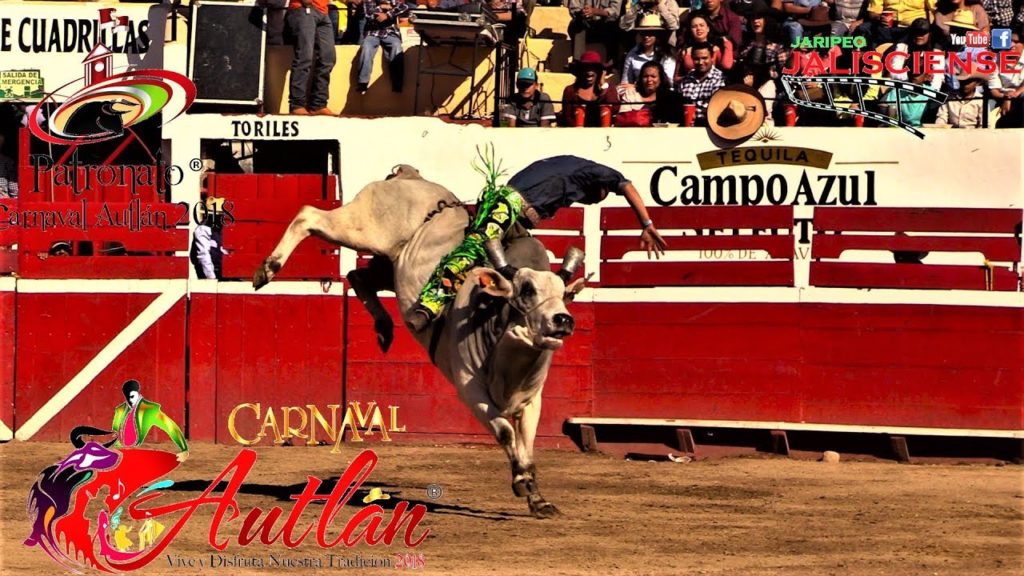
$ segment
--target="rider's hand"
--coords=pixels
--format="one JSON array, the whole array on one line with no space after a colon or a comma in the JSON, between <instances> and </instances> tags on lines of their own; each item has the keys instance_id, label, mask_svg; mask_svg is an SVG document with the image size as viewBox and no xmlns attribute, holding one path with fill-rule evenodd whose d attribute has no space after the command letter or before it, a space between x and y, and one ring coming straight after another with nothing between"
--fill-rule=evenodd
<instances>
[{"instance_id":1,"label":"rider's hand","mask_svg":"<svg viewBox=\"0 0 1024 576\"><path fill-rule=\"evenodd\" d=\"M664 254L667 248L667 244L653 224L644 229L641 235L640 243L642 248L646 250L649 260L653 252L656 258L660 259L660 255Z\"/></svg>"}]
</instances>

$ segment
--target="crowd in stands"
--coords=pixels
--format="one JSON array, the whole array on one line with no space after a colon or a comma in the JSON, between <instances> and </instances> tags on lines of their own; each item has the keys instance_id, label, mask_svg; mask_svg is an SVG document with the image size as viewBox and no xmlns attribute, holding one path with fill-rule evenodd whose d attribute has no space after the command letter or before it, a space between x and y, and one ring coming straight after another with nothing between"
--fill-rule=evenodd
<instances>
[{"instance_id":1,"label":"crowd in stands","mask_svg":"<svg viewBox=\"0 0 1024 576\"><path fill-rule=\"evenodd\" d=\"M946 58L950 53L964 55L983 49L965 45L965 33L997 34L990 49L1021 55L1024 30L1024 0L563 0L570 17L568 31L573 57L570 69L576 80L559 95L543 93L535 68L521 68L516 78L517 90L500 109L502 126L599 126L702 125L710 96L726 85L743 84L761 93L768 109L767 122L791 125L865 125L864 117L849 112L862 106L912 125L1024 127L1024 62L1011 71L986 75L882 73L873 75L929 87L949 95L944 105L914 93L875 86L862 92L843 86L789 85L808 99L833 105L835 112L795 106L783 84L783 71L814 56L825 62L850 62L852 50L812 40L851 37L856 49L893 53L935 52ZM289 99L291 114L332 114L326 105L335 42L362 45L355 63L358 93L365 94L377 49L382 48L393 91L402 92L403 60L400 22L413 8L474 12L485 6L507 24L506 41L515 45L528 31L534 0L449 0L332 0L289 0L286 21L295 49ZM906 62L898 56L892 61L898 68Z\"/></svg>"},{"instance_id":2,"label":"crowd in stands","mask_svg":"<svg viewBox=\"0 0 1024 576\"><path fill-rule=\"evenodd\" d=\"M820 36L833 40L850 35L856 49L894 55L894 69L909 63L898 53L935 52L941 63L951 54L977 54L979 50L1007 51L1020 57L1024 32L1024 8L1018 0L695 0L687 7L674 0L571 0L568 6L573 21L568 31L573 40L575 82L564 90L556 120L558 126L645 126L663 124L702 125L711 96L726 85L743 84L758 91L768 106L768 122L792 125L865 125L864 118L848 111L862 106L913 126L990 127L1024 127L1024 62L1018 62L1013 70L984 75L967 69L944 74L879 73L874 75L932 88L950 96L943 105L916 93L866 85L861 96L855 88L830 84L829 95L822 85L804 84L806 100L833 104L835 112L796 107L782 86L783 71L815 54L827 67L815 76L829 75L830 55L840 68L848 68L854 47L842 48L813 40ZM548 125L555 100L535 87L536 72L528 68L519 75L518 92L508 103L502 115L516 126ZM966 33L981 33L992 42L984 47L965 46ZM524 121L524 110L542 106L545 112L532 121ZM586 44L603 46L608 59L596 52L582 50Z\"/></svg>"}]
</instances>

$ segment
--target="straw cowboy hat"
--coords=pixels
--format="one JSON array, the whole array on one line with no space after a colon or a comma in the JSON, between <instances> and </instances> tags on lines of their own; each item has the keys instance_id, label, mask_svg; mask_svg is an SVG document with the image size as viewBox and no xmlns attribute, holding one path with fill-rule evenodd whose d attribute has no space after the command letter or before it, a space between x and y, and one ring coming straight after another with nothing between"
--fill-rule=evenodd
<instances>
[{"instance_id":1,"label":"straw cowboy hat","mask_svg":"<svg viewBox=\"0 0 1024 576\"><path fill-rule=\"evenodd\" d=\"M641 31L665 32L669 31L664 25L663 19L660 15L652 13L648 13L643 15L643 16L634 28L634 31L640 32Z\"/></svg>"},{"instance_id":2,"label":"straw cowboy hat","mask_svg":"<svg viewBox=\"0 0 1024 576\"><path fill-rule=\"evenodd\" d=\"M973 12L967 9L956 10L952 19L946 24L951 27L956 27L969 30L978 30L977 24Z\"/></svg>"},{"instance_id":3,"label":"straw cowboy hat","mask_svg":"<svg viewBox=\"0 0 1024 576\"><path fill-rule=\"evenodd\" d=\"M384 493L380 487L373 487L369 492L362 500L364 504L368 504L380 500L388 500L391 498L389 494Z\"/></svg>"},{"instance_id":4,"label":"straw cowboy hat","mask_svg":"<svg viewBox=\"0 0 1024 576\"><path fill-rule=\"evenodd\" d=\"M737 143L750 137L760 128L766 117L766 109L764 99L756 89L742 84L736 84L721 88L711 96L707 109L708 128L712 135L712 140L717 139L727 144Z\"/></svg>"}]
</instances>

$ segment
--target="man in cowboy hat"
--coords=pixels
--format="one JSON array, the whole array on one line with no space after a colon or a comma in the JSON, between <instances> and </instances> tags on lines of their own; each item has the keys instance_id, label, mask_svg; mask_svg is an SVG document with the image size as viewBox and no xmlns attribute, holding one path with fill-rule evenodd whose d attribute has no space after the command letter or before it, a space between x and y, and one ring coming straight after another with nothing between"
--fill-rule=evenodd
<instances>
[{"instance_id":1,"label":"man in cowboy hat","mask_svg":"<svg viewBox=\"0 0 1024 576\"><path fill-rule=\"evenodd\" d=\"M755 88L742 84L734 84L718 90L710 99L707 109L708 129L713 141L721 147L736 145L756 133L766 119L766 109L763 97Z\"/></svg>"},{"instance_id":2,"label":"man in cowboy hat","mask_svg":"<svg viewBox=\"0 0 1024 576\"><path fill-rule=\"evenodd\" d=\"M947 35L954 34L964 36L967 31L976 31L989 32L989 18L982 6L975 4L969 6L965 4L965 0L952 0L954 8L946 13L936 12L934 19L934 25Z\"/></svg>"},{"instance_id":3,"label":"man in cowboy hat","mask_svg":"<svg viewBox=\"0 0 1024 576\"><path fill-rule=\"evenodd\" d=\"M988 77L977 73L959 75L960 85L955 98L948 99L939 109L935 124L939 126L949 126L955 128L981 128L983 115L983 100L976 97L977 90L988 81Z\"/></svg>"}]
</instances>

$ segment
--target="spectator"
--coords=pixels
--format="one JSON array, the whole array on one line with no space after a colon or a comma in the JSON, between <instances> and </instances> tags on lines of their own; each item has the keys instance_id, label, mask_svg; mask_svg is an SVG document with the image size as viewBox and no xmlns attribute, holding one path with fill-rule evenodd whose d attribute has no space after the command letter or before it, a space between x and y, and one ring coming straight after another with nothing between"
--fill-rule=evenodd
<instances>
[{"instance_id":1,"label":"spectator","mask_svg":"<svg viewBox=\"0 0 1024 576\"><path fill-rule=\"evenodd\" d=\"M222 259L228 253L223 244L223 198L207 197L205 200L206 216L194 231L190 257L199 279L222 279Z\"/></svg>"},{"instance_id":2,"label":"spectator","mask_svg":"<svg viewBox=\"0 0 1024 576\"><path fill-rule=\"evenodd\" d=\"M655 27L669 32L665 36L664 43L674 46L676 41L676 36L673 32L679 30L679 8L676 0L628 0L625 5L625 12L619 22L621 30L627 32L640 30L636 26L649 28Z\"/></svg>"},{"instance_id":3,"label":"spectator","mask_svg":"<svg viewBox=\"0 0 1024 576\"><path fill-rule=\"evenodd\" d=\"M743 84L757 91L765 101L767 109L765 121L768 125L774 125L774 112L778 104L776 80L772 78L769 66L749 64L744 66Z\"/></svg>"},{"instance_id":4,"label":"spectator","mask_svg":"<svg viewBox=\"0 0 1024 576\"><path fill-rule=\"evenodd\" d=\"M676 72L677 79L681 79L682 75L694 69L695 65L692 53L693 46L702 45L708 45L712 51L712 64L723 70L730 70L734 63L734 44L730 38L720 36L711 27L709 18L702 13L692 14L688 21L684 40L680 51L679 66Z\"/></svg>"},{"instance_id":5,"label":"spectator","mask_svg":"<svg viewBox=\"0 0 1024 576\"><path fill-rule=\"evenodd\" d=\"M936 0L869 0L865 22L854 31L856 35L866 36L876 45L900 40L905 36L908 27L918 18L924 18L931 22L936 11Z\"/></svg>"},{"instance_id":6,"label":"spectator","mask_svg":"<svg viewBox=\"0 0 1024 576\"><path fill-rule=\"evenodd\" d=\"M657 61L651 61L642 65L636 85L624 84L619 86L619 97L622 104L616 119L616 126L636 126L643 127L665 122L679 124L683 121L683 108L681 98L669 89L669 81L665 72Z\"/></svg>"},{"instance_id":7,"label":"spectator","mask_svg":"<svg viewBox=\"0 0 1024 576\"><path fill-rule=\"evenodd\" d=\"M983 110L982 101L976 97L977 90L988 78L981 75L970 75L960 78L960 87L955 98L948 99L939 109L935 124L941 126L950 126L954 128L982 128Z\"/></svg>"},{"instance_id":8,"label":"spectator","mask_svg":"<svg viewBox=\"0 0 1024 576\"><path fill-rule=\"evenodd\" d=\"M667 38L670 34L667 29L662 26L663 19L655 14L649 14L644 17L639 26L635 28L636 34L636 44L626 56L625 63L623 67L622 84L634 84L638 81L641 67L648 62L658 62L664 71L670 79L674 77L676 68L676 59L668 52Z\"/></svg>"},{"instance_id":9,"label":"spectator","mask_svg":"<svg viewBox=\"0 0 1024 576\"><path fill-rule=\"evenodd\" d=\"M1024 127L1024 61L1018 61L1017 65L1009 73L1000 71L992 75L988 83L989 90L994 98L1001 100L1000 105L1002 116L999 127ZM1016 54L1020 59L1024 54L1024 45L1022 35L1024 35L1024 25L1012 32L1010 52Z\"/></svg>"},{"instance_id":10,"label":"spectator","mask_svg":"<svg viewBox=\"0 0 1024 576\"><path fill-rule=\"evenodd\" d=\"M379 47L384 46L384 58L387 64L393 92L402 92L404 84L404 55L398 21L409 12L409 7L404 0L363 0L363 7L366 19L365 33L360 47L357 92L364 95L367 91L372 71L374 58Z\"/></svg>"},{"instance_id":11,"label":"spectator","mask_svg":"<svg viewBox=\"0 0 1024 576\"><path fill-rule=\"evenodd\" d=\"M742 41L743 22L741 18L720 0L705 0L704 4L710 27L716 34L722 37L727 38L732 42L735 49L740 49Z\"/></svg>"},{"instance_id":12,"label":"spectator","mask_svg":"<svg viewBox=\"0 0 1024 576\"><path fill-rule=\"evenodd\" d=\"M938 0L934 23L944 34L951 34L950 26L959 27L957 34L964 34L966 30L977 30L988 32L989 28L989 21L988 16L982 6L975 4L969 6L965 4L965 0Z\"/></svg>"},{"instance_id":13,"label":"spectator","mask_svg":"<svg viewBox=\"0 0 1024 576\"><path fill-rule=\"evenodd\" d=\"M562 98L562 118L559 125L573 127L596 127L612 125L612 118L617 111L619 102L616 91L605 84L603 78L606 66L596 51L587 51L573 63L573 72L576 77L575 83L565 88Z\"/></svg>"},{"instance_id":14,"label":"spectator","mask_svg":"<svg viewBox=\"0 0 1024 576\"><path fill-rule=\"evenodd\" d=\"M294 37L294 54L292 59L289 95L290 113L296 115L335 115L327 108L330 78L336 59L334 44L334 29L328 14L327 0L290 0L286 17L286 22ZM316 69L311 83L309 77L314 64L314 54L316 58ZM311 84L311 90L307 95L307 89Z\"/></svg>"},{"instance_id":15,"label":"spectator","mask_svg":"<svg viewBox=\"0 0 1024 576\"><path fill-rule=\"evenodd\" d=\"M353 45L361 44L361 42L365 29L366 20L363 5L363 0L348 0L346 7L347 16L346 25L342 38L342 44Z\"/></svg>"},{"instance_id":16,"label":"spectator","mask_svg":"<svg viewBox=\"0 0 1024 576\"><path fill-rule=\"evenodd\" d=\"M511 127L548 127L556 117L551 97L539 90L537 72L532 68L524 68L517 74L517 91L510 99L506 105L502 118Z\"/></svg>"},{"instance_id":17,"label":"spectator","mask_svg":"<svg viewBox=\"0 0 1024 576\"><path fill-rule=\"evenodd\" d=\"M941 32L933 33L931 27L925 18L915 19L907 31L907 40L894 45L894 54L892 58L893 68L898 70L905 68L906 58L901 53L909 54L912 59L917 52L937 52L936 56L944 65L945 59L945 51L939 44L932 41L933 36L942 36ZM944 82L944 76L940 74L935 74L929 83L930 87L936 90L942 90ZM901 81L908 81L908 71L894 72L889 77Z\"/></svg>"},{"instance_id":18,"label":"spectator","mask_svg":"<svg viewBox=\"0 0 1024 576\"><path fill-rule=\"evenodd\" d=\"M725 85L723 72L712 64L712 50L709 45L703 44L692 47L692 55L695 65L695 69L687 73L681 80L678 91L686 103L696 104L695 125L706 123L706 113L708 101L715 92Z\"/></svg>"},{"instance_id":19,"label":"spectator","mask_svg":"<svg viewBox=\"0 0 1024 576\"><path fill-rule=\"evenodd\" d=\"M748 20L744 46L738 56L737 60L743 63L745 72L753 68L765 68L772 79L778 79L790 56L790 51L781 44L780 30L776 21L768 15L768 10L756 10Z\"/></svg>"},{"instance_id":20,"label":"spectator","mask_svg":"<svg viewBox=\"0 0 1024 576\"><path fill-rule=\"evenodd\" d=\"M1012 26L1014 18L1013 5L1013 0L984 0L983 7L989 18L991 27L996 28L1008 28Z\"/></svg>"},{"instance_id":21,"label":"spectator","mask_svg":"<svg viewBox=\"0 0 1024 576\"><path fill-rule=\"evenodd\" d=\"M17 164L14 159L4 154L3 149L5 142L5 135L0 131L0 198L17 198L19 194L18 173Z\"/></svg>"},{"instance_id":22,"label":"spectator","mask_svg":"<svg viewBox=\"0 0 1024 576\"><path fill-rule=\"evenodd\" d=\"M619 33L618 22L622 8L621 4L622 0L569 0L568 7L571 19L568 29L569 35L573 42L573 59L580 59L584 53L588 42L598 42L604 45L606 52L606 58L617 58L620 53L618 49L618 37Z\"/></svg>"},{"instance_id":23,"label":"spectator","mask_svg":"<svg viewBox=\"0 0 1024 576\"><path fill-rule=\"evenodd\" d=\"M922 118L927 108L928 99L923 95L893 88L887 91L881 98L881 112L892 118L899 118L903 123L919 128L922 124ZM913 78L913 83L921 86L926 85L931 81L931 74L921 74ZM897 92L901 92L899 96L899 103L897 107Z\"/></svg>"},{"instance_id":24,"label":"spectator","mask_svg":"<svg viewBox=\"0 0 1024 576\"><path fill-rule=\"evenodd\" d=\"M842 36L853 33L863 22L863 13L865 6L865 0L834 0L833 5L835 9L835 18L832 23L831 32L833 36Z\"/></svg>"},{"instance_id":25,"label":"spectator","mask_svg":"<svg viewBox=\"0 0 1024 576\"><path fill-rule=\"evenodd\" d=\"M783 5L790 5L800 9L808 9L809 11L804 17L790 16L784 21L782 27L791 46L795 46L803 37L806 31L810 31L812 37L820 32L831 32L832 22L829 17L829 8L827 4L822 3L818 0L786 0Z\"/></svg>"}]
</instances>

